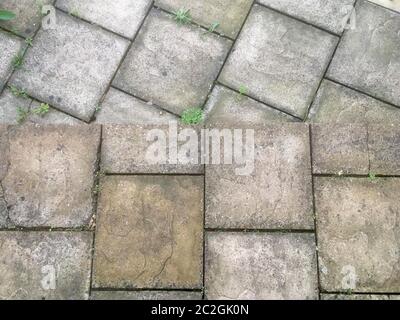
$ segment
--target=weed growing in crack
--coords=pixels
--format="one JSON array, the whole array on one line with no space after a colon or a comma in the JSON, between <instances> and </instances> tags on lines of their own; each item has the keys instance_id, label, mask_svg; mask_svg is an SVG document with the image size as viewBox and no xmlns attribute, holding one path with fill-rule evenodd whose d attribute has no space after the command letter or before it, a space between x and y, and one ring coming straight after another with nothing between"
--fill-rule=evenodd
<instances>
[{"instance_id":1,"label":"weed growing in crack","mask_svg":"<svg viewBox=\"0 0 400 320\"><path fill-rule=\"evenodd\" d=\"M248 93L248 88L246 86L242 85L240 85L239 89L239 93L241 96L249 94Z\"/></svg>"},{"instance_id":2,"label":"weed growing in crack","mask_svg":"<svg viewBox=\"0 0 400 320\"><path fill-rule=\"evenodd\" d=\"M0 10L0 20L4 21L8 21L14 19L16 17L15 13L10 11L4 10Z\"/></svg>"},{"instance_id":3,"label":"weed growing in crack","mask_svg":"<svg viewBox=\"0 0 400 320\"><path fill-rule=\"evenodd\" d=\"M212 33L216 31L216 30L220 25L220 23L219 22L215 22L209 27L208 32L208 33Z\"/></svg>"},{"instance_id":4,"label":"weed growing in crack","mask_svg":"<svg viewBox=\"0 0 400 320\"><path fill-rule=\"evenodd\" d=\"M182 8L178 10L172 13L175 15L174 20L181 24L186 24L191 22L191 19L189 11L191 11L188 9Z\"/></svg>"},{"instance_id":5,"label":"weed growing in crack","mask_svg":"<svg viewBox=\"0 0 400 320\"><path fill-rule=\"evenodd\" d=\"M181 117L181 121L183 124L190 125L195 125L200 123L203 119L203 110L200 108L190 108L183 112L182 116Z\"/></svg>"},{"instance_id":6,"label":"weed growing in crack","mask_svg":"<svg viewBox=\"0 0 400 320\"><path fill-rule=\"evenodd\" d=\"M39 117L44 117L45 115L49 113L50 109L49 105L44 103L41 103L40 106L32 110L32 113L41 116Z\"/></svg>"},{"instance_id":7,"label":"weed growing in crack","mask_svg":"<svg viewBox=\"0 0 400 320\"><path fill-rule=\"evenodd\" d=\"M376 182L377 178L375 174L371 172L370 171L368 178L370 182Z\"/></svg>"},{"instance_id":8,"label":"weed growing in crack","mask_svg":"<svg viewBox=\"0 0 400 320\"><path fill-rule=\"evenodd\" d=\"M29 115L29 111L21 107L17 107L17 123L20 124L24 123L28 117Z\"/></svg>"},{"instance_id":9,"label":"weed growing in crack","mask_svg":"<svg viewBox=\"0 0 400 320\"><path fill-rule=\"evenodd\" d=\"M14 57L12 61L12 64L15 69L20 69L23 64L23 55L20 53L19 53L15 56Z\"/></svg>"},{"instance_id":10,"label":"weed growing in crack","mask_svg":"<svg viewBox=\"0 0 400 320\"><path fill-rule=\"evenodd\" d=\"M16 86L11 85L8 87L12 94L17 97L28 98L28 96L25 91L25 90L17 88Z\"/></svg>"},{"instance_id":11,"label":"weed growing in crack","mask_svg":"<svg viewBox=\"0 0 400 320\"><path fill-rule=\"evenodd\" d=\"M28 46L33 47L33 38L29 37L28 36L25 40L25 42Z\"/></svg>"}]
</instances>

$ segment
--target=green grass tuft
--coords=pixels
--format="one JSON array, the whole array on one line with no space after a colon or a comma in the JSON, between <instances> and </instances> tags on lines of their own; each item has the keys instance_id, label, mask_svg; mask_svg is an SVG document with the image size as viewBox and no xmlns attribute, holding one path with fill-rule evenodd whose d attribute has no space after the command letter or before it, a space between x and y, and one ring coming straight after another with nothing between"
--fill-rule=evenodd
<instances>
[{"instance_id":1,"label":"green grass tuft","mask_svg":"<svg viewBox=\"0 0 400 320\"><path fill-rule=\"evenodd\" d=\"M184 124L188 125L192 125L199 124L203 119L203 110L200 108L191 108L185 111L184 111L181 117L181 122Z\"/></svg>"}]
</instances>

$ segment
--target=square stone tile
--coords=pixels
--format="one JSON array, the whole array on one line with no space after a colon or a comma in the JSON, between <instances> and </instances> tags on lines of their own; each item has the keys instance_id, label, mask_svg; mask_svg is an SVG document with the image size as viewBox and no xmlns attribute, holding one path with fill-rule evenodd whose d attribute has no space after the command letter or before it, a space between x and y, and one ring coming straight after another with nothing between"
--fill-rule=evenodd
<instances>
[{"instance_id":1,"label":"square stone tile","mask_svg":"<svg viewBox=\"0 0 400 320\"><path fill-rule=\"evenodd\" d=\"M14 96L9 89L5 89L3 93L0 97L0 124L17 124L19 116L18 113L18 107L25 111L28 111L32 100Z\"/></svg>"},{"instance_id":2,"label":"square stone tile","mask_svg":"<svg viewBox=\"0 0 400 320\"><path fill-rule=\"evenodd\" d=\"M87 0L83 1L77 0L57 0L56 6L64 11L72 13L84 19L94 23L128 38L133 38L145 17L147 12L152 4L152 0L121 0L117 1L101 0Z\"/></svg>"},{"instance_id":3,"label":"square stone tile","mask_svg":"<svg viewBox=\"0 0 400 320\"><path fill-rule=\"evenodd\" d=\"M380 101L346 87L337 84L328 80L323 80L315 100L310 110L308 121L319 123L400 123L400 109L384 103Z\"/></svg>"},{"instance_id":4,"label":"square stone tile","mask_svg":"<svg viewBox=\"0 0 400 320\"><path fill-rule=\"evenodd\" d=\"M25 125L17 127L9 127L2 140L0 149L5 150L1 155L0 163L2 168L0 176L5 199L9 207L9 217L12 224L19 227L62 227L66 228L79 227L87 225L93 213L93 196L94 176L97 166L97 155L100 139L100 128L96 126L51 126Z\"/></svg>"},{"instance_id":5,"label":"square stone tile","mask_svg":"<svg viewBox=\"0 0 400 320\"><path fill-rule=\"evenodd\" d=\"M14 36L5 32L0 31L0 53L1 51L0 60L0 93L7 81L9 76L10 76L13 69L13 64L12 64L14 57L23 49L23 44L21 40Z\"/></svg>"},{"instance_id":6,"label":"square stone tile","mask_svg":"<svg viewBox=\"0 0 400 320\"><path fill-rule=\"evenodd\" d=\"M247 163L248 175L238 175L237 168L243 168L245 164L222 165L210 164L206 165L206 226L210 228L245 229L313 229L313 215L311 169L309 138L309 127L304 124L287 123L279 125L271 125L263 127L243 127L254 129L255 143L255 158L254 169L251 173L251 163Z\"/></svg>"},{"instance_id":7,"label":"square stone tile","mask_svg":"<svg viewBox=\"0 0 400 320\"><path fill-rule=\"evenodd\" d=\"M221 0L217 1L211 0L194 0L190 1L184 0L156 0L155 4L169 11L174 12L182 8L189 9L191 18L196 22L208 28L217 21L220 26L215 30L232 38L236 37L250 9L253 2L252 0Z\"/></svg>"},{"instance_id":8,"label":"square stone tile","mask_svg":"<svg viewBox=\"0 0 400 320\"><path fill-rule=\"evenodd\" d=\"M50 299L65 300L88 299L90 282L91 255L92 233L86 232L7 232L0 232L0 271L2 278L0 285L0 300L23 300L28 299L33 300Z\"/></svg>"},{"instance_id":9,"label":"square stone tile","mask_svg":"<svg viewBox=\"0 0 400 320\"><path fill-rule=\"evenodd\" d=\"M400 1L398 0L369 0L369 1L380 5L396 11L400 12Z\"/></svg>"},{"instance_id":10,"label":"square stone tile","mask_svg":"<svg viewBox=\"0 0 400 320\"><path fill-rule=\"evenodd\" d=\"M227 233L207 232L206 237L205 274L205 293L207 299L249 300L306 299L318 299L318 289L315 238L313 234L276 233L272 234L262 233Z\"/></svg>"},{"instance_id":11,"label":"square stone tile","mask_svg":"<svg viewBox=\"0 0 400 320\"><path fill-rule=\"evenodd\" d=\"M176 176L112 176L105 178L102 182L102 189L99 201L98 214L99 220L96 237L94 268L94 287L126 288L200 288L202 284L203 234L203 177Z\"/></svg>"},{"instance_id":12,"label":"square stone tile","mask_svg":"<svg viewBox=\"0 0 400 320\"><path fill-rule=\"evenodd\" d=\"M312 139L313 161L313 172L317 174L362 174L367 175L369 171L368 133L368 127L364 124L320 124L316 125L312 125Z\"/></svg>"},{"instance_id":13,"label":"square stone tile","mask_svg":"<svg viewBox=\"0 0 400 320\"><path fill-rule=\"evenodd\" d=\"M8 10L13 12L16 14L16 18L12 20L8 21L0 21L0 26L8 30L16 33L24 37L32 36L35 32L41 25L42 21L42 17L41 11L42 5L49 5L53 4L55 0L1 0L1 8L4 10Z\"/></svg>"},{"instance_id":14,"label":"square stone tile","mask_svg":"<svg viewBox=\"0 0 400 320\"><path fill-rule=\"evenodd\" d=\"M248 94L267 104L299 117L304 118L327 66L337 42L338 38L316 28L260 6L256 5L252 10L249 17L221 74L219 80L223 83L238 90L243 86L248 89Z\"/></svg>"},{"instance_id":15,"label":"square stone tile","mask_svg":"<svg viewBox=\"0 0 400 320\"><path fill-rule=\"evenodd\" d=\"M35 38L35 45L29 49L26 55L23 67L14 74L11 80L12 84L18 87L25 88L29 95L86 121L91 119L96 107L109 84L128 46L127 41L100 28L57 11L57 28L49 30L40 30Z\"/></svg>"},{"instance_id":16,"label":"square stone tile","mask_svg":"<svg viewBox=\"0 0 400 320\"><path fill-rule=\"evenodd\" d=\"M111 87L101 106L100 111L96 113L96 122L102 124L154 124L152 125L161 124L168 124L168 122L173 120L178 121L178 117L144 102L134 97L124 93Z\"/></svg>"},{"instance_id":17,"label":"square stone tile","mask_svg":"<svg viewBox=\"0 0 400 320\"><path fill-rule=\"evenodd\" d=\"M170 127L167 125L105 125L103 128L103 138L101 154L101 167L104 172L111 173L127 174L140 173L150 173L154 174L165 173L189 173L196 174L204 172L204 165L201 164L200 154L201 142L196 140L198 146L190 144L194 148L193 152L188 154L184 148L187 144L186 140L177 142L177 157L175 157L176 162L170 161L172 158L173 148L169 146L171 142L176 141L170 133ZM148 155L154 155L153 151L155 147L160 147L159 152L164 151L164 157L156 158L154 162L149 161ZM181 127L174 121L178 134L182 133L182 130L188 129L195 133L200 137L198 130L194 131L194 128ZM160 136L160 140L154 140L159 138L152 135L154 133ZM165 146L164 150L160 149ZM164 146L161 142L165 142Z\"/></svg>"},{"instance_id":18,"label":"square stone tile","mask_svg":"<svg viewBox=\"0 0 400 320\"><path fill-rule=\"evenodd\" d=\"M181 291L183 292L175 291L114 291L92 291L91 296L91 300L202 300L202 292L195 292Z\"/></svg>"},{"instance_id":19,"label":"square stone tile","mask_svg":"<svg viewBox=\"0 0 400 320\"><path fill-rule=\"evenodd\" d=\"M185 110L191 107L201 107L204 103L211 87L218 74L232 43L228 40L212 34L204 34L204 30L191 25L181 25L174 21L173 17L154 8L150 13L119 71L114 81L115 86L148 101L152 102L176 114L180 114Z\"/></svg>"},{"instance_id":20,"label":"square stone tile","mask_svg":"<svg viewBox=\"0 0 400 320\"><path fill-rule=\"evenodd\" d=\"M370 167L371 173L385 175L400 175L400 128L396 125L369 125L369 145L371 168Z\"/></svg>"},{"instance_id":21,"label":"square stone tile","mask_svg":"<svg viewBox=\"0 0 400 320\"><path fill-rule=\"evenodd\" d=\"M330 66L328 73L328 77L357 89L388 102L400 106L400 54L399 56L400 46L399 36L400 28L400 15L384 8L375 5L366 1L359 1L356 6L357 20L357 27L353 30L348 30L342 39Z\"/></svg>"},{"instance_id":22,"label":"square stone tile","mask_svg":"<svg viewBox=\"0 0 400 320\"><path fill-rule=\"evenodd\" d=\"M222 86L218 85L212 91L205 107L205 112L206 122L208 125L229 123L233 127L245 123L250 125L257 124L264 124L270 122L289 122L294 121L297 119L275 109L271 108L248 97L239 94L234 91Z\"/></svg>"},{"instance_id":23,"label":"square stone tile","mask_svg":"<svg viewBox=\"0 0 400 320\"><path fill-rule=\"evenodd\" d=\"M300 1L296 0L259 0L259 2L265 5L277 10L298 18L320 27L333 33L340 34L344 29L344 27L352 10L355 0L304 0Z\"/></svg>"},{"instance_id":24,"label":"square stone tile","mask_svg":"<svg viewBox=\"0 0 400 320\"><path fill-rule=\"evenodd\" d=\"M355 292L400 292L400 267L398 262L400 258L400 228L398 223L400 212L400 178L379 178L373 181L366 178L316 178L315 180L315 196L319 253L320 280L323 291L344 292L351 290Z\"/></svg>"}]
</instances>

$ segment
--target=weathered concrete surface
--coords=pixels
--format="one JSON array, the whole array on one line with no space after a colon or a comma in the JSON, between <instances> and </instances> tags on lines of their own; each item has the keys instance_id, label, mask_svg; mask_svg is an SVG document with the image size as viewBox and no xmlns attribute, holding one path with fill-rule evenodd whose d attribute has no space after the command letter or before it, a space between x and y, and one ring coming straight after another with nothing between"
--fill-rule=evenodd
<instances>
[{"instance_id":1,"label":"weathered concrete surface","mask_svg":"<svg viewBox=\"0 0 400 320\"><path fill-rule=\"evenodd\" d=\"M5 201L1 184L0 182L0 228L4 228L8 226L8 213L7 204Z\"/></svg>"},{"instance_id":2,"label":"weathered concrete surface","mask_svg":"<svg viewBox=\"0 0 400 320\"><path fill-rule=\"evenodd\" d=\"M214 124L218 125L222 125L225 123L233 127L237 125L244 124L252 125L257 124L264 124L270 122L290 122L296 119L276 110L254 100L222 86L218 85L213 90L205 107L206 124L210 125Z\"/></svg>"},{"instance_id":3,"label":"weathered concrete surface","mask_svg":"<svg viewBox=\"0 0 400 320\"><path fill-rule=\"evenodd\" d=\"M112 78L128 45L127 41L100 28L69 16L57 10L57 28L49 30L40 30L35 38L35 45L28 50L23 67L12 76L11 83L18 87L23 88L33 97L84 120L89 121L95 110L96 106Z\"/></svg>"},{"instance_id":4,"label":"weathered concrete surface","mask_svg":"<svg viewBox=\"0 0 400 320\"><path fill-rule=\"evenodd\" d=\"M203 177L163 176L114 176L105 178L102 182L102 188L98 210L98 219L95 248L94 273L94 287L123 288L198 288L202 287L203 231Z\"/></svg>"},{"instance_id":5,"label":"weathered concrete surface","mask_svg":"<svg viewBox=\"0 0 400 320\"><path fill-rule=\"evenodd\" d=\"M253 0L221 0L217 1L211 0L196 0L192 1L182 0L156 0L155 4L169 11L174 12L182 8L189 9L190 17L196 22L208 28L215 23L220 23L216 31L232 38L236 37L251 7Z\"/></svg>"},{"instance_id":6,"label":"weathered concrete surface","mask_svg":"<svg viewBox=\"0 0 400 320\"><path fill-rule=\"evenodd\" d=\"M184 146L188 143L186 140L178 142L178 151L175 164L171 162L169 156L173 154L168 142L174 138L169 133L169 125L105 125L103 128L103 141L101 155L101 166L102 170L108 173L151 173L155 174L162 173L204 173L204 166L200 164L200 152L201 144L199 139L195 139L193 144L189 144L193 147L192 152L188 153ZM161 159L161 146L157 157L155 148L161 145L161 141L165 141L164 155ZM159 138L149 135L153 132L161 135ZM179 134L184 127L178 127ZM186 128L195 133L194 128ZM162 133L165 139L161 138ZM196 137L201 137L198 133Z\"/></svg>"},{"instance_id":7,"label":"weathered concrete surface","mask_svg":"<svg viewBox=\"0 0 400 320\"><path fill-rule=\"evenodd\" d=\"M357 292L400 292L400 267L398 262L400 258L400 228L398 223L400 215L400 179L392 178L379 178L373 181L366 178L315 178L315 196L319 253L320 279L322 290L336 292L341 291L346 292L350 290Z\"/></svg>"},{"instance_id":8,"label":"weathered concrete surface","mask_svg":"<svg viewBox=\"0 0 400 320\"><path fill-rule=\"evenodd\" d=\"M56 5L58 8L84 19L94 23L128 38L133 38L140 26L144 18L152 3L152 0L121 0L117 1L101 0L87 0L83 1L77 0L57 0Z\"/></svg>"},{"instance_id":9,"label":"weathered concrete surface","mask_svg":"<svg viewBox=\"0 0 400 320\"><path fill-rule=\"evenodd\" d=\"M96 115L96 122L102 124L168 124L169 121L174 120L179 121L178 117L167 112L156 108L154 106L147 104L140 100L111 87L110 90L107 94L99 112Z\"/></svg>"},{"instance_id":10,"label":"weathered concrete surface","mask_svg":"<svg viewBox=\"0 0 400 320\"><path fill-rule=\"evenodd\" d=\"M2 10L8 10L13 12L16 14L16 18L12 20L8 21L0 21L0 26L8 30L20 35L24 37L28 37L33 35L36 30L41 26L42 16L41 11L42 5L46 5L53 4L55 0L17 0L19 1L11 0L1 0L1 6Z\"/></svg>"},{"instance_id":11,"label":"weathered concrete surface","mask_svg":"<svg viewBox=\"0 0 400 320\"><path fill-rule=\"evenodd\" d=\"M340 34L344 29L344 27L353 8L354 0L304 0L300 1L296 0L287 0L283 1L279 0L259 0L259 2L272 8L303 20L337 34Z\"/></svg>"},{"instance_id":12,"label":"weathered concrete surface","mask_svg":"<svg viewBox=\"0 0 400 320\"><path fill-rule=\"evenodd\" d=\"M32 100L14 96L9 89L5 89L3 93L0 97L0 124L17 124L18 120L18 108L21 108L21 110L28 111Z\"/></svg>"},{"instance_id":13,"label":"weathered concrete surface","mask_svg":"<svg viewBox=\"0 0 400 320\"><path fill-rule=\"evenodd\" d=\"M397 124L389 125L384 126L380 125L369 125L369 144L371 168L372 173L386 175L400 175L400 130Z\"/></svg>"},{"instance_id":14,"label":"weathered concrete surface","mask_svg":"<svg viewBox=\"0 0 400 320\"><path fill-rule=\"evenodd\" d=\"M93 196L94 176L97 166L97 152L100 141L100 128L96 126L40 126L26 125L19 127L9 127L6 138L1 140L3 153L0 161L2 169L0 176L5 199L9 207L9 215L10 221L13 225L23 227L81 227L87 225L93 213Z\"/></svg>"},{"instance_id":15,"label":"weathered concrete surface","mask_svg":"<svg viewBox=\"0 0 400 320\"><path fill-rule=\"evenodd\" d=\"M172 291L113 291L92 291L91 296L91 300L202 300L202 292Z\"/></svg>"},{"instance_id":16,"label":"weathered concrete surface","mask_svg":"<svg viewBox=\"0 0 400 320\"><path fill-rule=\"evenodd\" d=\"M22 50L23 46L22 41L16 37L4 32L0 31L0 53L1 51L0 60L0 91L2 90L11 73L13 69L13 60L16 55Z\"/></svg>"},{"instance_id":17,"label":"weathered concrete surface","mask_svg":"<svg viewBox=\"0 0 400 320\"><path fill-rule=\"evenodd\" d=\"M276 233L272 234L260 233L227 233L207 232L206 237L205 288L206 299L241 299L245 300L266 299L318 299L318 294L315 239L313 234L289 234Z\"/></svg>"},{"instance_id":18,"label":"weathered concrete surface","mask_svg":"<svg viewBox=\"0 0 400 320\"><path fill-rule=\"evenodd\" d=\"M202 106L230 48L232 42L212 34L204 34L203 30L191 25L180 25L174 21L173 17L157 10L153 9L144 24L136 40L123 63L114 81L115 86L146 100L153 102L176 114L180 114L188 108Z\"/></svg>"},{"instance_id":19,"label":"weathered concrete surface","mask_svg":"<svg viewBox=\"0 0 400 320\"><path fill-rule=\"evenodd\" d=\"M337 51L328 71L328 77L394 104L400 107L400 92L399 88L400 82L400 43L399 39L400 25L400 15L365 1L359 1L356 6L357 18L357 28L346 32L340 43Z\"/></svg>"},{"instance_id":20,"label":"weathered concrete surface","mask_svg":"<svg viewBox=\"0 0 400 320\"><path fill-rule=\"evenodd\" d=\"M313 215L310 154L309 139L309 127L305 124L286 123L273 125L247 127L255 130L255 158L254 169L251 173L250 161L248 167L250 175L238 175L236 169L244 168L244 164L222 165L206 164L206 226L211 228L278 229L313 229Z\"/></svg>"},{"instance_id":21,"label":"weathered concrete surface","mask_svg":"<svg viewBox=\"0 0 400 320\"><path fill-rule=\"evenodd\" d=\"M384 103L370 97L348 88L327 80L323 80L315 100L310 110L308 118L309 122L322 123L380 123L384 124L389 123L400 123L400 109Z\"/></svg>"},{"instance_id":22,"label":"weathered concrete surface","mask_svg":"<svg viewBox=\"0 0 400 320\"><path fill-rule=\"evenodd\" d=\"M88 299L90 280L91 255L92 233L86 232L7 232L0 232L0 272L1 276L0 287L0 300L9 299L9 300L22 299L38 300L45 299Z\"/></svg>"},{"instance_id":23,"label":"weathered concrete surface","mask_svg":"<svg viewBox=\"0 0 400 320\"><path fill-rule=\"evenodd\" d=\"M400 1L398 0L370 0L368 1L373 2L380 5L396 11L400 12Z\"/></svg>"},{"instance_id":24,"label":"weathered concrete surface","mask_svg":"<svg viewBox=\"0 0 400 320\"><path fill-rule=\"evenodd\" d=\"M312 125L312 139L313 161L313 172L317 174L362 174L367 175L369 171L368 132L366 124L355 124L324 124Z\"/></svg>"},{"instance_id":25,"label":"weathered concrete surface","mask_svg":"<svg viewBox=\"0 0 400 320\"><path fill-rule=\"evenodd\" d=\"M391 295L393 296L386 295L366 294L322 294L321 296L321 300L399 300L399 296Z\"/></svg>"},{"instance_id":26,"label":"weathered concrete surface","mask_svg":"<svg viewBox=\"0 0 400 320\"><path fill-rule=\"evenodd\" d=\"M223 83L238 90L243 86L247 87L249 95L270 105L302 118L306 117L306 112L312 100L338 40L337 37L333 36L318 29L263 7L256 5L252 10L232 53L228 59L219 80Z\"/></svg>"}]
</instances>

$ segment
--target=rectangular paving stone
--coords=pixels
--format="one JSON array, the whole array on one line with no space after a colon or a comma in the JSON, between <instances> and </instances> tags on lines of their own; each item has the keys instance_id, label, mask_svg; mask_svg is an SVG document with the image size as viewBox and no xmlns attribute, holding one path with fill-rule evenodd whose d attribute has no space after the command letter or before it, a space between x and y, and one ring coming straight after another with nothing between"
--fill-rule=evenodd
<instances>
[{"instance_id":1,"label":"rectangular paving stone","mask_svg":"<svg viewBox=\"0 0 400 320\"><path fill-rule=\"evenodd\" d=\"M237 90L245 87L249 95L267 104L304 119L327 66L339 38L311 26L260 6L255 5L221 74L219 80L223 83Z\"/></svg>"},{"instance_id":2,"label":"rectangular paving stone","mask_svg":"<svg viewBox=\"0 0 400 320\"><path fill-rule=\"evenodd\" d=\"M369 145L371 168L370 167L371 173L385 175L400 175L400 128L396 125L369 125Z\"/></svg>"},{"instance_id":3,"label":"rectangular paving stone","mask_svg":"<svg viewBox=\"0 0 400 320\"><path fill-rule=\"evenodd\" d=\"M173 120L178 121L178 117L156 107L146 103L136 98L111 87L106 96L104 101L101 105L100 111L96 113L96 122L102 124L168 124L168 122Z\"/></svg>"},{"instance_id":4,"label":"rectangular paving stone","mask_svg":"<svg viewBox=\"0 0 400 320\"><path fill-rule=\"evenodd\" d=\"M16 18L8 21L0 21L0 27L4 28L17 34L24 37L28 37L32 36L38 30L41 25L43 16L42 17L41 9L43 5L49 5L53 4L55 0L17 0L2 0L1 5L2 10L8 10L13 12L16 14Z\"/></svg>"},{"instance_id":5,"label":"rectangular paving stone","mask_svg":"<svg viewBox=\"0 0 400 320\"><path fill-rule=\"evenodd\" d=\"M321 296L321 300L398 300L398 296L381 295L373 294L322 294Z\"/></svg>"},{"instance_id":6,"label":"rectangular paving stone","mask_svg":"<svg viewBox=\"0 0 400 320\"><path fill-rule=\"evenodd\" d=\"M0 300L40 300L44 299L55 300L65 300L88 299L90 282L91 254L92 234L88 232L7 232L0 232L0 272L2 276L0 283Z\"/></svg>"},{"instance_id":7,"label":"rectangular paving stone","mask_svg":"<svg viewBox=\"0 0 400 320\"><path fill-rule=\"evenodd\" d=\"M12 77L11 82L15 86L26 89L27 93L31 96L79 118L86 121L90 120L102 96L109 84L128 46L128 42L122 38L82 21L57 11L57 29L40 30L35 38L35 45L28 50L24 61L23 68L19 69Z\"/></svg>"},{"instance_id":8,"label":"rectangular paving stone","mask_svg":"<svg viewBox=\"0 0 400 320\"><path fill-rule=\"evenodd\" d=\"M313 234L276 233L272 234L262 233L248 233L206 232L205 278L205 293L207 299L244 300L318 299L318 290L315 239Z\"/></svg>"},{"instance_id":9,"label":"rectangular paving stone","mask_svg":"<svg viewBox=\"0 0 400 320\"><path fill-rule=\"evenodd\" d=\"M103 128L103 138L101 154L101 167L104 172L111 173L122 173L126 174L139 173L150 173L154 174L163 173L192 173L196 174L204 172L204 167L201 163L200 154L201 142L196 138L197 146L193 143L193 152L188 154L184 148L187 140L177 142L177 156L173 164L173 148L169 146L171 141L176 141L170 133L168 125L105 125ZM200 137L199 131L192 128L182 127L174 121L177 128L178 135L184 129L189 129L193 133ZM159 152L163 152L165 156L156 157L153 161L153 157L148 157L155 154L159 146Z\"/></svg>"},{"instance_id":10,"label":"rectangular paving stone","mask_svg":"<svg viewBox=\"0 0 400 320\"><path fill-rule=\"evenodd\" d=\"M238 175L237 168L243 168L245 164L222 165L210 164L206 165L206 226L210 228L245 229L313 229L313 216L310 151L309 142L309 127L305 124L288 123L271 125L260 127L243 127L254 129L255 143L255 159L253 172L250 161L247 165L248 175Z\"/></svg>"},{"instance_id":11,"label":"rectangular paving stone","mask_svg":"<svg viewBox=\"0 0 400 320\"><path fill-rule=\"evenodd\" d=\"M400 179L394 178L379 178L372 181L366 178L317 178L315 180L315 198L317 221L317 229L319 252L320 281L323 291L343 292L352 291L360 293L377 292L387 293L400 292L400 270L398 262L400 258L400 228L398 222L400 211Z\"/></svg>"},{"instance_id":12,"label":"rectangular paving stone","mask_svg":"<svg viewBox=\"0 0 400 320\"><path fill-rule=\"evenodd\" d=\"M368 138L368 127L364 124L359 124L316 124L312 125L312 139L313 161L313 172L316 174L362 174L367 175L369 172L369 167L370 163L369 159Z\"/></svg>"},{"instance_id":13,"label":"rectangular paving stone","mask_svg":"<svg viewBox=\"0 0 400 320\"><path fill-rule=\"evenodd\" d=\"M400 12L400 1L398 0L369 0L369 1L380 5L396 11Z\"/></svg>"},{"instance_id":14,"label":"rectangular paving stone","mask_svg":"<svg viewBox=\"0 0 400 320\"><path fill-rule=\"evenodd\" d=\"M308 22L334 33L341 34L352 10L355 0L304 0L300 1L296 0L259 0L259 2L272 8L290 15Z\"/></svg>"},{"instance_id":15,"label":"rectangular paving stone","mask_svg":"<svg viewBox=\"0 0 400 320\"><path fill-rule=\"evenodd\" d=\"M188 9L191 17L194 21L208 28L215 23L219 23L217 31L229 37L234 38L236 37L250 9L253 2L252 0L221 0L217 1L209 0L194 0L190 1L184 0L156 0L154 4L172 12L175 12L182 8Z\"/></svg>"},{"instance_id":16,"label":"rectangular paving stone","mask_svg":"<svg viewBox=\"0 0 400 320\"><path fill-rule=\"evenodd\" d=\"M83 1L77 0L57 0L56 6L64 11L69 12L79 17L94 23L128 38L133 38L139 28L149 9L152 3L152 0L121 0L117 1L101 0L87 0Z\"/></svg>"},{"instance_id":17,"label":"rectangular paving stone","mask_svg":"<svg viewBox=\"0 0 400 320\"><path fill-rule=\"evenodd\" d=\"M0 124L17 124L19 116L18 112L18 108L24 111L28 112L32 100L14 96L9 89L5 89L0 97Z\"/></svg>"},{"instance_id":18,"label":"rectangular paving stone","mask_svg":"<svg viewBox=\"0 0 400 320\"><path fill-rule=\"evenodd\" d=\"M153 8L146 20L126 58L121 66L113 83L116 87L148 101L152 102L176 114L180 114L185 110L191 107L202 107L211 87L221 68L232 42L212 34L204 34L204 30L191 25L182 25L177 23L172 16Z\"/></svg>"},{"instance_id":19,"label":"rectangular paving stone","mask_svg":"<svg viewBox=\"0 0 400 320\"><path fill-rule=\"evenodd\" d=\"M62 228L82 227L87 225L93 213L93 198L94 176L97 166L97 156L100 140L100 128L96 126L51 126L26 125L17 127L9 127L8 132L3 134L0 150L5 150L0 157L1 170L0 179L3 189L5 200L9 207L9 217L12 225L20 227L57 227Z\"/></svg>"},{"instance_id":20,"label":"rectangular paving stone","mask_svg":"<svg viewBox=\"0 0 400 320\"><path fill-rule=\"evenodd\" d=\"M0 32L0 53L1 51L0 60L0 92L1 92L13 70L13 60L21 51L23 47L22 41L16 37L12 35L5 32Z\"/></svg>"},{"instance_id":21,"label":"rectangular paving stone","mask_svg":"<svg viewBox=\"0 0 400 320\"><path fill-rule=\"evenodd\" d=\"M202 300L202 292L193 292L181 291L183 292L175 291L92 291L91 296L91 300Z\"/></svg>"},{"instance_id":22,"label":"rectangular paving stone","mask_svg":"<svg viewBox=\"0 0 400 320\"><path fill-rule=\"evenodd\" d=\"M270 122L288 122L295 121L296 119L277 110L269 107L250 98L239 94L234 91L219 85L217 85L213 90L208 100L204 110L205 114L206 122L209 125L215 124L220 125L227 123L233 127L240 124L246 123L251 125L254 124L264 124Z\"/></svg>"},{"instance_id":23,"label":"rectangular paving stone","mask_svg":"<svg viewBox=\"0 0 400 320\"><path fill-rule=\"evenodd\" d=\"M119 288L198 288L202 287L203 231L203 177L176 176L112 176L103 179L98 211L98 226L96 235L94 269L94 287Z\"/></svg>"},{"instance_id":24,"label":"rectangular paving stone","mask_svg":"<svg viewBox=\"0 0 400 320\"><path fill-rule=\"evenodd\" d=\"M400 123L400 109L387 104L351 89L327 80L323 80L315 100L310 110L308 118L309 122L322 123Z\"/></svg>"},{"instance_id":25,"label":"rectangular paving stone","mask_svg":"<svg viewBox=\"0 0 400 320\"><path fill-rule=\"evenodd\" d=\"M366 1L358 1L356 6L357 20L357 27L353 30L348 30L343 37L336 52L328 71L328 77L357 89L388 102L400 106L400 92L399 88L400 80L400 43L399 39L400 25L400 15L384 8L375 5Z\"/></svg>"}]
</instances>

